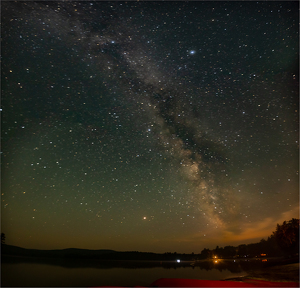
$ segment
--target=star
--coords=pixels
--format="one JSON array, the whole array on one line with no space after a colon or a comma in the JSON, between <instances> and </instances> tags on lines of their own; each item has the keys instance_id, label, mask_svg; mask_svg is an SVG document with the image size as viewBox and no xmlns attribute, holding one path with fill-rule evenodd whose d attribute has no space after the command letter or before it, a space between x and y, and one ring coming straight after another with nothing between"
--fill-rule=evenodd
<instances>
[{"instance_id":1,"label":"star","mask_svg":"<svg viewBox=\"0 0 300 288\"><path fill-rule=\"evenodd\" d=\"M219 242L226 235L226 245L233 245L240 239L250 242L256 237L269 236L269 228L287 219L278 219L284 215L291 218L298 216L298 90L296 62L299 48L297 29L298 12L293 1L282 2L224 3L217 9L211 1L187 2L140 2L83 2L4 1L2 25L3 69L2 130L2 207L6 207L2 216L2 229L15 246L49 249L70 248L133 250L164 252L167 246L174 251L186 253L224 244ZM36 210L34 222L30 213L33 206ZM45 222L52 227L49 231L42 228ZM190 245L176 246L179 241ZM150 240L149 233L155 237L156 242ZM266 230L255 233L261 227Z\"/></svg>"}]
</instances>

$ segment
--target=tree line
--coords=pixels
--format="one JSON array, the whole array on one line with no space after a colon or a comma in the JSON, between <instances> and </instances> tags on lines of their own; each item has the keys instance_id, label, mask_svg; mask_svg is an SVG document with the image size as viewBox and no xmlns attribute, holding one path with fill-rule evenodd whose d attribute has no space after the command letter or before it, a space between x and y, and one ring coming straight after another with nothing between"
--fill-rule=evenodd
<instances>
[{"instance_id":1,"label":"tree line","mask_svg":"<svg viewBox=\"0 0 300 288\"><path fill-rule=\"evenodd\" d=\"M299 219L294 218L288 222L284 221L282 225L277 224L276 229L267 239L261 239L259 243L243 244L236 247L232 246L219 247L219 246L212 250L205 248L202 250L199 256L200 259L215 258L226 258L263 257L286 256L294 256L299 255Z\"/></svg>"},{"instance_id":2,"label":"tree line","mask_svg":"<svg viewBox=\"0 0 300 288\"><path fill-rule=\"evenodd\" d=\"M288 222L284 221L282 225L277 224L276 229L267 239L261 239L259 243L243 244L236 247L232 246L219 247L219 246L212 250L205 248L198 254L193 253L189 254L175 253L167 252L163 254L159 254L147 252L130 251L124 252L111 251L108 253L104 253L92 255L79 255L78 252L68 253L62 256L69 258L76 258L80 257L89 258L94 257L98 259L123 260L129 259L132 260L148 260L169 261L173 261L179 259L188 261L195 260L215 258L243 258L264 257L287 256L294 256L299 255L299 219L294 218ZM5 234L1 232L1 244L5 244Z\"/></svg>"}]
</instances>

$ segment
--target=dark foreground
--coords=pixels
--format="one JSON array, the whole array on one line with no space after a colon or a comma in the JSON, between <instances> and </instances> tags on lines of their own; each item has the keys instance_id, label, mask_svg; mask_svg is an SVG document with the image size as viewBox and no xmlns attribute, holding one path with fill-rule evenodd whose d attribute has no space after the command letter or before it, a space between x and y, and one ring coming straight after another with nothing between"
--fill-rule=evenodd
<instances>
[{"instance_id":1,"label":"dark foreground","mask_svg":"<svg viewBox=\"0 0 300 288\"><path fill-rule=\"evenodd\" d=\"M299 263L293 263L295 264L280 265L272 267L268 267L261 271L251 271L248 275L241 277L224 280L203 280L191 279L169 278L162 278L155 281L149 287L299 287Z\"/></svg>"},{"instance_id":2,"label":"dark foreground","mask_svg":"<svg viewBox=\"0 0 300 288\"><path fill-rule=\"evenodd\" d=\"M228 279L224 281L194 280L195 279L160 279L151 284L152 287L299 287L299 263L293 263L295 264L280 265L271 267L267 267L263 270L251 271L250 270L248 275L241 277Z\"/></svg>"},{"instance_id":3,"label":"dark foreground","mask_svg":"<svg viewBox=\"0 0 300 288\"><path fill-rule=\"evenodd\" d=\"M294 264L280 265L269 267L267 267L262 270L258 270L248 271L248 275L241 277L228 279L228 280L232 280L245 281L248 279L252 279L269 281L278 282L295 282L299 283L299 263L292 263Z\"/></svg>"}]
</instances>

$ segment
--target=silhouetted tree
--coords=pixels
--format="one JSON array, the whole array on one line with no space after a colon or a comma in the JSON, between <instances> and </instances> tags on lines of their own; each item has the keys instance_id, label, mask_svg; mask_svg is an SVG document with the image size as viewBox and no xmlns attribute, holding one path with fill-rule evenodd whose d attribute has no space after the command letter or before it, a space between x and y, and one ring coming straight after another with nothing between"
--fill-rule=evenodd
<instances>
[{"instance_id":1,"label":"silhouetted tree","mask_svg":"<svg viewBox=\"0 0 300 288\"><path fill-rule=\"evenodd\" d=\"M260 243L252 243L247 245L247 256L248 254L250 258L251 257L260 256L261 253L265 253L263 252L261 252L260 245Z\"/></svg>"},{"instance_id":2,"label":"silhouetted tree","mask_svg":"<svg viewBox=\"0 0 300 288\"><path fill-rule=\"evenodd\" d=\"M259 243L242 244L237 247L230 246L226 246L223 248L218 246L217 245L215 249L211 250L204 248L199 255L199 258L202 259L212 258L212 256L216 256L219 258L232 258L237 254L241 257L252 257L259 256L262 254L267 254L267 256L281 256L285 254L292 255L299 253L299 219L294 218L288 222L284 221L282 225L277 224L276 230L267 240L261 239Z\"/></svg>"},{"instance_id":3,"label":"silhouetted tree","mask_svg":"<svg viewBox=\"0 0 300 288\"><path fill-rule=\"evenodd\" d=\"M224 248L222 247L220 248L219 246L215 246L217 247L213 250L212 251L212 256L216 256L216 257L220 258L224 257Z\"/></svg>"},{"instance_id":4,"label":"silhouetted tree","mask_svg":"<svg viewBox=\"0 0 300 288\"><path fill-rule=\"evenodd\" d=\"M211 258L212 256L212 251L210 249L204 248L201 252L201 258L204 259Z\"/></svg>"},{"instance_id":5,"label":"silhouetted tree","mask_svg":"<svg viewBox=\"0 0 300 288\"><path fill-rule=\"evenodd\" d=\"M1 244L4 244L5 242L5 237L6 239L5 234L6 233L1 233Z\"/></svg>"},{"instance_id":6,"label":"silhouetted tree","mask_svg":"<svg viewBox=\"0 0 300 288\"><path fill-rule=\"evenodd\" d=\"M230 258L236 255L236 248L232 246L225 246L223 252L223 256L226 258Z\"/></svg>"},{"instance_id":7,"label":"silhouetted tree","mask_svg":"<svg viewBox=\"0 0 300 288\"><path fill-rule=\"evenodd\" d=\"M241 257L243 257L248 254L247 250L247 246L246 244L242 244L238 246L238 255Z\"/></svg>"},{"instance_id":8,"label":"silhouetted tree","mask_svg":"<svg viewBox=\"0 0 300 288\"><path fill-rule=\"evenodd\" d=\"M291 220L287 222L285 220L282 225L277 224L276 230L273 234L280 248L285 252L289 254L294 254L298 252L299 250L299 219L292 218L294 219Z\"/></svg>"},{"instance_id":9,"label":"silhouetted tree","mask_svg":"<svg viewBox=\"0 0 300 288\"><path fill-rule=\"evenodd\" d=\"M268 246L267 244L267 251L266 249L268 256L278 256L279 256L279 255L281 251L275 238L274 234L272 234L272 235L268 237L267 242Z\"/></svg>"}]
</instances>

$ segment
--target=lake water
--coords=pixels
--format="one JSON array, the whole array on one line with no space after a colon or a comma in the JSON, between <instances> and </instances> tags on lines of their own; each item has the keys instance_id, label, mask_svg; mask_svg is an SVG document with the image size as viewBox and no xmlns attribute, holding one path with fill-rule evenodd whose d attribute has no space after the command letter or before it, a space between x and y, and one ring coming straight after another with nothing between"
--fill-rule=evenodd
<instances>
[{"instance_id":1,"label":"lake water","mask_svg":"<svg viewBox=\"0 0 300 288\"><path fill-rule=\"evenodd\" d=\"M194 267L187 263L169 263L169 265L163 267L159 261L151 264L152 267L146 267L150 262L139 263L133 262L127 267L112 267L116 264L108 264L110 265L96 263L80 262L74 264L74 261L60 263L53 261L50 265L48 259L44 264L42 260L35 261L22 258L6 258L2 259L1 276L2 286L53 286L116 286L149 286L151 283L160 278L182 278L195 279L218 280L234 277L242 276L247 274L240 264L231 262L227 264L224 260L219 263L209 262L203 262L203 265ZM122 266L121 264L116 266ZM155 267L161 265L160 267Z\"/></svg>"}]
</instances>

